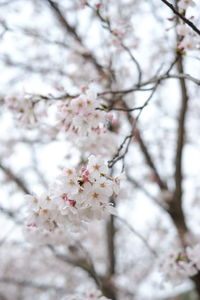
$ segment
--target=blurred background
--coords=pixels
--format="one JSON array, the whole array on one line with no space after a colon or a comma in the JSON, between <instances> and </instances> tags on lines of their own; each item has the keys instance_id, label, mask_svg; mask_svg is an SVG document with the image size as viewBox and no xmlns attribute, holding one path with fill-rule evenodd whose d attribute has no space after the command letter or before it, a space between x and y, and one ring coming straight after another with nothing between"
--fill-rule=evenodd
<instances>
[{"instance_id":1,"label":"blurred background","mask_svg":"<svg viewBox=\"0 0 200 300\"><path fill-rule=\"evenodd\" d=\"M196 291L199 279L185 279L175 284L168 281L160 269L163 262L167 262L168 253L181 246L183 241L187 240L187 245L198 243L200 236L200 198L200 149L199 144L200 122L199 82L200 74L200 56L198 47L178 47L181 40L176 31L178 20L161 0L104 0L100 1L28 0L0 0L0 140L0 300L60 300L71 294L80 294L97 287L110 299L126 300L171 299L184 300L200 299ZM90 152L103 155L105 161L112 161L112 174L122 176L120 193L115 201L118 217L110 217L104 221L96 222L80 235L78 244L67 236L62 236L62 243L53 237L52 245L41 245L38 237L34 237L26 229L27 204L24 194L42 194L59 174L61 167L74 167L84 164ZM93 141L92 145L85 141L83 146L72 140L58 125L58 105L83 92L88 86L92 86L99 98L113 114L115 121L109 128L110 137L104 141ZM200 2L196 1L196 5L188 8L186 16L199 27Z\"/></svg>"}]
</instances>

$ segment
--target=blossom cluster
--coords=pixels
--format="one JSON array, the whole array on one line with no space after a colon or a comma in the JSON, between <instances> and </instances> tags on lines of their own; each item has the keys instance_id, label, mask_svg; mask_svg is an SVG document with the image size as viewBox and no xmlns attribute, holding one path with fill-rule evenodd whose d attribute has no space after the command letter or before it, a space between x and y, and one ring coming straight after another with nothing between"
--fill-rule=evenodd
<instances>
[{"instance_id":1,"label":"blossom cluster","mask_svg":"<svg viewBox=\"0 0 200 300\"><path fill-rule=\"evenodd\" d=\"M64 129L64 131L68 133L68 138L77 146L83 150L95 154L100 154L98 150L103 149L104 151L103 155L108 152L110 156L117 150L117 143L116 134L108 130L109 125L113 124L117 122L111 113L107 112L104 103L98 99L96 94L94 90L88 87L82 94L75 98L70 101L65 101L58 105L58 110L57 117L59 121L57 125L58 128Z\"/></svg>"},{"instance_id":2,"label":"blossom cluster","mask_svg":"<svg viewBox=\"0 0 200 300\"><path fill-rule=\"evenodd\" d=\"M165 254L165 258L160 265L160 268L165 278L169 281L173 282L174 284L178 284L187 279L197 274L200 269L200 244L197 244L191 247L187 247L184 249L179 249L172 251L166 255Z\"/></svg>"},{"instance_id":3,"label":"blossom cluster","mask_svg":"<svg viewBox=\"0 0 200 300\"><path fill-rule=\"evenodd\" d=\"M98 134L93 134L88 137L86 136L82 136L81 138L71 139L77 147L77 148L81 149L82 152L91 153L95 155L100 155L104 157L111 157L116 153L117 149L117 135L111 131L105 130Z\"/></svg>"},{"instance_id":4,"label":"blossom cluster","mask_svg":"<svg viewBox=\"0 0 200 300\"><path fill-rule=\"evenodd\" d=\"M66 131L71 131L75 133L79 136L87 135L96 133L98 134L105 130L107 122L112 121L113 116L107 112L103 108L103 104L98 101L96 94L94 90L88 89L84 93L77 97L72 99L71 101L66 101L61 103L58 108L58 117L60 120L61 127L62 125Z\"/></svg>"},{"instance_id":5,"label":"blossom cluster","mask_svg":"<svg viewBox=\"0 0 200 300\"><path fill-rule=\"evenodd\" d=\"M188 25L182 23L177 25L177 34L178 34L180 38L180 42L178 44L178 48L180 49L184 49L193 50L197 49L200 43L199 38L190 28ZM180 0L179 2L178 0L178 5L180 12L185 14L188 8L191 6L195 5L194 1L190 0Z\"/></svg>"},{"instance_id":6,"label":"blossom cluster","mask_svg":"<svg viewBox=\"0 0 200 300\"><path fill-rule=\"evenodd\" d=\"M68 140L74 144L79 149L90 154L107 156L111 157L116 153L117 147L117 134L107 129L111 126L118 124L111 113L107 112L105 106L102 101L98 100L95 92L92 88L88 88L79 96L74 98L70 101L63 101L58 106L56 100L56 119L58 120L57 124L53 127L56 133L64 131L67 135ZM38 102L37 97L23 94L11 97L5 99L5 104L9 111L13 112L15 118L20 124L27 128L32 128L36 126L39 120L41 121L41 117L47 117L48 115L45 109L44 102L41 97ZM48 119L51 123L51 118ZM52 134L49 130L50 136ZM52 132L52 127L50 129Z\"/></svg>"},{"instance_id":7,"label":"blossom cluster","mask_svg":"<svg viewBox=\"0 0 200 300\"><path fill-rule=\"evenodd\" d=\"M28 126L26 125L31 125L35 124L36 120L36 116L35 111L34 104L29 97L24 95L25 94L22 94L18 96L11 96L5 99L5 104L8 109L13 112L16 119L22 124Z\"/></svg>"},{"instance_id":8,"label":"blossom cluster","mask_svg":"<svg viewBox=\"0 0 200 300\"><path fill-rule=\"evenodd\" d=\"M64 298L63 300L110 300L106 297L104 295L103 297L101 292L97 290L98 291L94 291L86 293L84 296L76 295L74 295L70 296L70 295Z\"/></svg>"},{"instance_id":9,"label":"blossom cluster","mask_svg":"<svg viewBox=\"0 0 200 300\"><path fill-rule=\"evenodd\" d=\"M106 217L107 215L115 213L115 209L110 201L110 197L118 194L119 190L119 177L114 178L109 175L108 168L101 158L91 155L88 160L87 167L83 167L78 171L74 168L63 169L62 172L55 182L50 187L48 192L40 197L33 195L27 195L26 197L29 202L31 212L29 216L28 223L29 229L33 228L33 230L41 229L47 232L47 234L65 229L71 230L72 232L80 229L80 226L88 223L93 220L100 220Z\"/></svg>"},{"instance_id":10,"label":"blossom cluster","mask_svg":"<svg viewBox=\"0 0 200 300\"><path fill-rule=\"evenodd\" d=\"M183 49L194 50L198 48L200 41L197 35L185 24L181 24L177 25L177 34L180 36L181 40L178 45L179 50L180 49Z\"/></svg>"}]
</instances>

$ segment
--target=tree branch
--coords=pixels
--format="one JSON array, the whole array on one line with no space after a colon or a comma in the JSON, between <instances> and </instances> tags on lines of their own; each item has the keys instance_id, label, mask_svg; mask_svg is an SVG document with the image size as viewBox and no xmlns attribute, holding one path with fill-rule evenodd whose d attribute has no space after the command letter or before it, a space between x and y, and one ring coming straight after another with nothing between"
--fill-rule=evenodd
<instances>
[{"instance_id":1,"label":"tree branch","mask_svg":"<svg viewBox=\"0 0 200 300\"><path fill-rule=\"evenodd\" d=\"M99 72L101 76L103 72L103 67L98 63L96 59L91 52L87 49L86 48L81 38L78 34L76 30L76 28L69 24L66 18L63 14L57 3L50 0L45 0L50 6L54 12L54 13L57 17L58 20L67 34L69 33L85 50L85 53L82 54L82 56L93 64L96 68L98 72Z\"/></svg>"},{"instance_id":2,"label":"tree branch","mask_svg":"<svg viewBox=\"0 0 200 300\"><path fill-rule=\"evenodd\" d=\"M5 166L1 163L0 164L0 168L11 181L15 182L15 183L21 190L23 192L26 194L30 194L30 192L26 186L25 182L20 178L15 175L10 169L11 168L9 168Z\"/></svg>"},{"instance_id":3,"label":"tree branch","mask_svg":"<svg viewBox=\"0 0 200 300\"><path fill-rule=\"evenodd\" d=\"M164 3L173 11L175 15L179 17L179 18L183 20L184 24L185 23L191 28L199 35L200 35L200 30L189 20L182 14L178 12L174 6L169 2L166 0L160 0Z\"/></svg>"},{"instance_id":4,"label":"tree branch","mask_svg":"<svg viewBox=\"0 0 200 300\"><path fill-rule=\"evenodd\" d=\"M132 53L132 51L124 44L122 40L121 41L117 35L116 35L111 26L110 20L109 19L104 17L100 12L100 10L95 8L91 5L88 3L87 2L87 6L91 8L95 13L96 15L102 23L104 28L108 30L110 34L116 38L120 44L120 45L125 51L128 55L136 67L138 74L138 80L137 84L139 85L141 83L142 77L142 71L141 67L139 63L135 57Z\"/></svg>"},{"instance_id":5,"label":"tree branch","mask_svg":"<svg viewBox=\"0 0 200 300\"><path fill-rule=\"evenodd\" d=\"M23 224L23 222L17 219L15 214L16 213L12 211L5 208L1 206L0 207L0 212L2 213L13 220L16 224L21 225ZM1 245L1 241L0 243Z\"/></svg>"},{"instance_id":6,"label":"tree branch","mask_svg":"<svg viewBox=\"0 0 200 300\"><path fill-rule=\"evenodd\" d=\"M123 224L127 226L127 229L128 227L130 231L141 240L146 247L154 257L157 257L157 254L155 250L151 247L143 236L137 231L124 219L119 216L117 216L117 220L118 218Z\"/></svg>"},{"instance_id":7,"label":"tree branch","mask_svg":"<svg viewBox=\"0 0 200 300\"><path fill-rule=\"evenodd\" d=\"M160 175L155 164L154 163L153 159L144 141L138 128L136 126L135 129L135 133L133 134L136 134L141 150L145 158L147 164L151 169L155 175L157 180L157 182L161 190L164 189L165 189L166 191L167 187L166 183L162 180ZM130 125L135 124L135 120L133 116L128 112L128 118ZM126 107L126 103L124 103L125 108Z\"/></svg>"},{"instance_id":8,"label":"tree branch","mask_svg":"<svg viewBox=\"0 0 200 300\"><path fill-rule=\"evenodd\" d=\"M108 94L121 94L123 95L131 93L135 91L148 91L153 89L153 87L146 89L141 89L141 87L145 86L168 79L185 79L191 81L196 84L199 85L200 85L200 80L196 78L191 76L192 75L182 73L178 74L168 74L168 73L155 77L143 82L139 85L135 85L132 87L128 89L120 90L114 90L116 91L111 90L105 91L98 94L100 96L102 96Z\"/></svg>"},{"instance_id":9,"label":"tree branch","mask_svg":"<svg viewBox=\"0 0 200 300\"><path fill-rule=\"evenodd\" d=\"M42 290L47 290L52 289L57 291L64 291L64 288L46 284L42 284L36 283L32 281L26 280L20 280L16 278L12 278L2 277L4 278L0 278L0 282L2 282L4 283L18 285L22 287L27 287Z\"/></svg>"},{"instance_id":10,"label":"tree branch","mask_svg":"<svg viewBox=\"0 0 200 300\"><path fill-rule=\"evenodd\" d=\"M108 219L106 226L107 232L107 239L108 251L109 267L109 271L108 269L109 276L112 276L115 272L115 266L116 262L115 251L114 239L115 235L114 216L112 215L111 214L109 221Z\"/></svg>"},{"instance_id":11,"label":"tree branch","mask_svg":"<svg viewBox=\"0 0 200 300\"><path fill-rule=\"evenodd\" d=\"M181 101L180 110L178 118L177 137L175 157L175 169L174 176L175 188L174 192L173 199L170 203L169 208L169 212L171 216L178 231L181 242L185 247L185 235L188 230L185 219L184 213L182 207L183 186L182 188L183 180L183 172L182 168L183 150L185 142L185 129L186 115L188 110L188 106L189 98L185 78L179 78L180 89L181 97ZM177 61L177 69L179 74L184 74L184 65L183 57L180 55ZM177 34L177 43L180 40ZM176 3L177 6L177 0Z\"/></svg>"}]
</instances>

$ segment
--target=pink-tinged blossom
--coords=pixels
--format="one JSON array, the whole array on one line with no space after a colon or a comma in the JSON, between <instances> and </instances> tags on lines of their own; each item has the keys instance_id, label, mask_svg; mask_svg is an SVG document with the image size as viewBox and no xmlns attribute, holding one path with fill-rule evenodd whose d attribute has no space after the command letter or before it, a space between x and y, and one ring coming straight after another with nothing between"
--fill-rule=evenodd
<instances>
[{"instance_id":1,"label":"pink-tinged blossom","mask_svg":"<svg viewBox=\"0 0 200 300\"><path fill-rule=\"evenodd\" d=\"M78 97L64 103L62 102L58 107L58 117L61 122L60 125L66 127L63 129L68 130L75 132L79 135L80 134L87 135L93 132L93 128L99 128L105 127L107 112L96 109L100 108L102 103L96 98L96 93L90 89L88 89ZM84 126L84 131L82 130L82 126Z\"/></svg>"},{"instance_id":2,"label":"pink-tinged blossom","mask_svg":"<svg viewBox=\"0 0 200 300\"><path fill-rule=\"evenodd\" d=\"M181 49L193 50L197 49L198 45L200 44L200 40L194 35L190 34L191 35L187 34L189 35L184 36L183 40L178 44L178 47Z\"/></svg>"},{"instance_id":3,"label":"pink-tinged blossom","mask_svg":"<svg viewBox=\"0 0 200 300\"><path fill-rule=\"evenodd\" d=\"M96 185L94 185L90 190L88 194L87 195L87 200L89 205L91 201L92 202L92 206L96 207L96 209L97 207L98 209L101 204L102 203L107 202L107 198L105 194L104 194L100 188L96 187Z\"/></svg>"},{"instance_id":4,"label":"pink-tinged blossom","mask_svg":"<svg viewBox=\"0 0 200 300\"><path fill-rule=\"evenodd\" d=\"M81 169L83 181L85 182L89 181L89 174L90 174L88 169L83 167Z\"/></svg>"},{"instance_id":5,"label":"pink-tinged blossom","mask_svg":"<svg viewBox=\"0 0 200 300\"><path fill-rule=\"evenodd\" d=\"M88 160L88 168L89 170L91 175L96 178L99 179L99 177L103 175L108 173L108 167L103 163L103 159L99 156L97 157L93 155L91 155Z\"/></svg>"},{"instance_id":6,"label":"pink-tinged blossom","mask_svg":"<svg viewBox=\"0 0 200 300\"><path fill-rule=\"evenodd\" d=\"M100 178L100 179L97 185L102 194L104 194L108 196L109 198L113 193L114 192L115 194L115 181L112 181L112 185L105 177L104 177ZM114 182L114 186L113 184Z\"/></svg>"},{"instance_id":7,"label":"pink-tinged blossom","mask_svg":"<svg viewBox=\"0 0 200 300\"><path fill-rule=\"evenodd\" d=\"M177 34L181 36L185 36L189 31L188 26L187 28L186 24L178 24L176 28L177 30Z\"/></svg>"},{"instance_id":8,"label":"pink-tinged blossom","mask_svg":"<svg viewBox=\"0 0 200 300\"><path fill-rule=\"evenodd\" d=\"M39 201L40 202L37 196L38 195L26 195L25 197L25 201L27 202L30 209L37 209L39 205Z\"/></svg>"},{"instance_id":9,"label":"pink-tinged blossom","mask_svg":"<svg viewBox=\"0 0 200 300\"><path fill-rule=\"evenodd\" d=\"M112 122L114 118L113 115L114 114L108 113L107 116L107 121L108 119L111 123Z\"/></svg>"},{"instance_id":10,"label":"pink-tinged blossom","mask_svg":"<svg viewBox=\"0 0 200 300\"><path fill-rule=\"evenodd\" d=\"M35 106L31 99L27 96L23 94L22 94L18 96L9 97L5 99L5 103L8 109L14 113L14 115L15 119L19 121L23 126L34 126L37 121L36 117Z\"/></svg>"},{"instance_id":11,"label":"pink-tinged blossom","mask_svg":"<svg viewBox=\"0 0 200 300\"><path fill-rule=\"evenodd\" d=\"M177 33L181 38L180 42L178 44L178 48L181 49L190 50L194 50L198 48L200 44L200 40L198 36L185 24L180 24L178 25L177 26Z\"/></svg>"},{"instance_id":12,"label":"pink-tinged blossom","mask_svg":"<svg viewBox=\"0 0 200 300\"><path fill-rule=\"evenodd\" d=\"M160 264L160 270L167 281L169 281L175 284L179 284L184 281L197 274L198 270L193 260L191 260L188 254L188 250L192 256L192 252L189 248L185 251L184 249L177 249L168 253L164 255Z\"/></svg>"},{"instance_id":13,"label":"pink-tinged blossom","mask_svg":"<svg viewBox=\"0 0 200 300\"><path fill-rule=\"evenodd\" d=\"M193 263L199 271L200 269L200 244L196 244L195 246L191 247L187 247L186 249L187 255L190 261L193 262Z\"/></svg>"},{"instance_id":14,"label":"pink-tinged blossom","mask_svg":"<svg viewBox=\"0 0 200 300\"><path fill-rule=\"evenodd\" d=\"M178 24L176 28L177 29L177 33L180 37L180 41L178 44L178 48L182 50L184 49L187 50L194 50L199 48L200 44L200 40L199 38L189 26L186 25L188 24ZM195 2L191 0L181 0L178 2L178 6L180 10L185 11L187 10L189 6L191 6L195 5Z\"/></svg>"},{"instance_id":15,"label":"pink-tinged blossom","mask_svg":"<svg viewBox=\"0 0 200 300\"><path fill-rule=\"evenodd\" d=\"M55 183L51 185L48 192L39 197L35 195L31 196L31 195L25 196L29 203L29 216L27 222L27 224L30 231L32 227L33 230L40 229L53 232L59 228L66 228L67 231L75 232L86 226L84 225L94 220L101 220L112 214L116 214L115 209L110 201L110 197L119 193L119 178L112 178L109 174L108 168L104 162L100 157L91 156L89 157L87 166L83 167L79 170L67 168L63 170L56 180Z\"/></svg>"},{"instance_id":16,"label":"pink-tinged blossom","mask_svg":"<svg viewBox=\"0 0 200 300\"><path fill-rule=\"evenodd\" d=\"M100 129L94 129L95 133L91 134L88 138L87 136L83 136L79 138L77 138L76 134L71 135L71 139L76 139L76 146L83 151L91 153L95 155L101 155L104 157L111 157L116 153L117 147L117 136L115 133L105 130L107 131L103 131Z\"/></svg>"},{"instance_id":17,"label":"pink-tinged blossom","mask_svg":"<svg viewBox=\"0 0 200 300\"><path fill-rule=\"evenodd\" d=\"M80 96L76 98L75 98L72 100L71 101L70 106L72 110L73 113L83 115L85 114L87 103L87 101L85 97Z\"/></svg>"},{"instance_id":18,"label":"pink-tinged blossom","mask_svg":"<svg viewBox=\"0 0 200 300\"><path fill-rule=\"evenodd\" d=\"M104 104L101 100L97 98L96 92L93 89L89 88L88 89L84 89L82 94L75 98L70 101L68 100L58 105L57 116L59 122L57 125L58 128L64 130L67 134L68 139L82 150L87 150L91 153L97 154L103 148L105 153L112 155L116 151L117 147L117 143L116 134L108 130L109 123L112 123L114 119L112 115L103 109Z\"/></svg>"}]
</instances>

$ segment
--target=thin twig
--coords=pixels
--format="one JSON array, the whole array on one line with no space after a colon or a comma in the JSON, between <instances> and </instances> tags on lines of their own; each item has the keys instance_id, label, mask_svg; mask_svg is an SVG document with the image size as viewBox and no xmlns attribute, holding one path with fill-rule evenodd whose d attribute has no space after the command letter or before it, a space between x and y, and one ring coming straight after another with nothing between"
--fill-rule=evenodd
<instances>
[{"instance_id":1,"label":"thin twig","mask_svg":"<svg viewBox=\"0 0 200 300\"><path fill-rule=\"evenodd\" d=\"M151 90L154 88L152 87L149 89L140 89L140 87L145 86L168 79L182 79L182 78L193 82L194 83L198 85L200 85L200 79L195 78L188 74L182 74L184 73L176 74L171 74L165 73L165 74L155 77L143 82L138 86L139 85L135 85L132 87L127 89L121 90L113 90L115 91L110 90L102 92L98 94L99 96L109 94L121 94L123 95L131 93L135 91L146 91Z\"/></svg>"},{"instance_id":2,"label":"thin twig","mask_svg":"<svg viewBox=\"0 0 200 300\"><path fill-rule=\"evenodd\" d=\"M88 3L87 2L87 6L91 8L95 13L96 15L100 20L103 24L103 27L109 31L111 35L115 37L119 41L120 45L126 52L129 56L136 67L136 68L138 72L138 80L137 85L140 85L142 78L142 70L139 63L132 53L130 49L122 42L113 30L111 26L110 20L107 18L103 17L101 13L100 14L100 10L95 8Z\"/></svg>"},{"instance_id":3,"label":"thin twig","mask_svg":"<svg viewBox=\"0 0 200 300\"><path fill-rule=\"evenodd\" d=\"M121 222L127 226L132 233L140 239L147 248L153 255L155 257L157 257L157 253L156 252L148 243L144 237L129 224L126 220L119 216L117 216L115 217L121 221Z\"/></svg>"}]
</instances>

